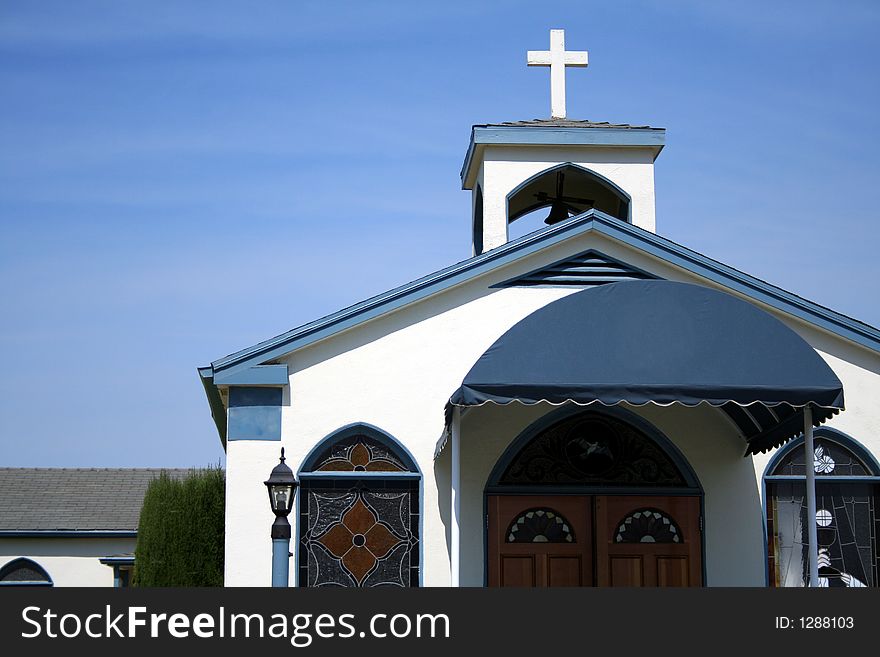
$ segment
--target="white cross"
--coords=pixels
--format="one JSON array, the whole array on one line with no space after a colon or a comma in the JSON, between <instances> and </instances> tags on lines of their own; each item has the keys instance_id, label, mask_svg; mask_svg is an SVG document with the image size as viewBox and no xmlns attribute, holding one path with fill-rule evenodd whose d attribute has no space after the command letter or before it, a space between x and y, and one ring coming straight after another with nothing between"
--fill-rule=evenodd
<instances>
[{"instance_id":1,"label":"white cross","mask_svg":"<svg viewBox=\"0 0 880 657\"><path fill-rule=\"evenodd\" d=\"M551 70L551 118L566 118L565 81L565 68L570 66L575 67L586 67L588 63L588 51L565 51L564 38L564 29L550 29L550 51L527 51L527 66L549 66Z\"/></svg>"}]
</instances>

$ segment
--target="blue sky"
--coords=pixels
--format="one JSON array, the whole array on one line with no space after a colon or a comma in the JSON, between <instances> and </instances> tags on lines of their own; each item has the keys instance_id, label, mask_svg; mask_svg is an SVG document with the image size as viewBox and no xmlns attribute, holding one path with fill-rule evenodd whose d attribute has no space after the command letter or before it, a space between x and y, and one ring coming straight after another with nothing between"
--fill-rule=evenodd
<instances>
[{"instance_id":1,"label":"blue sky","mask_svg":"<svg viewBox=\"0 0 880 657\"><path fill-rule=\"evenodd\" d=\"M0 352L0 466L191 466L221 462L222 452L195 367L469 256L469 201L457 178L472 124L548 116L549 72L525 67L525 50L548 48L550 27L565 27L567 48L590 52L590 68L568 71L568 116L667 127L667 146L656 165L658 232L730 265L874 325L880 325L877 106L880 99L880 4L873 2L705 2L695 1L459 2L43 2L7 0L0 5Z\"/></svg>"}]
</instances>

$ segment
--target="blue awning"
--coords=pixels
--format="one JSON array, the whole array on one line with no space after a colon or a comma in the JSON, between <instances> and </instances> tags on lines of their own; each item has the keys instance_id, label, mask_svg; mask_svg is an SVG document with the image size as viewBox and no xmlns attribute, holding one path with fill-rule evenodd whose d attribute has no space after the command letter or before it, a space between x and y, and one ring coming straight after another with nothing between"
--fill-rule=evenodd
<instances>
[{"instance_id":1,"label":"blue awning","mask_svg":"<svg viewBox=\"0 0 880 657\"><path fill-rule=\"evenodd\" d=\"M746 453L764 452L802 433L802 408L811 404L816 426L844 408L843 386L831 369L809 344L774 316L735 296L702 286L663 280L636 280L603 285L567 296L525 317L505 333L478 360L449 401L452 405L475 406L487 403L537 402L617 405L674 404L693 406L703 403L722 408L738 426L748 442Z\"/></svg>"}]
</instances>

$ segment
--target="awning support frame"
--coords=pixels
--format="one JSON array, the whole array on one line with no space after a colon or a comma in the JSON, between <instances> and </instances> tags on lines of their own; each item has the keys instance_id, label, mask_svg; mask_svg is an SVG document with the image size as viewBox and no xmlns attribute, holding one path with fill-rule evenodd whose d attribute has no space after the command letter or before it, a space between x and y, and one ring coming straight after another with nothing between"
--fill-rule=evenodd
<instances>
[{"instance_id":1,"label":"awning support frame","mask_svg":"<svg viewBox=\"0 0 880 657\"><path fill-rule=\"evenodd\" d=\"M450 527L450 549L451 587L460 587L460 554L461 550L460 527L461 496L460 449L460 438L461 408L455 405L452 409L451 435L450 439L451 445L451 486Z\"/></svg>"},{"instance_id":2,"label":"awning support frame","mask_svg":"<svg viewBox=\"0 0 880 657\"><path fill-rule=\"evenodd\" d=\"M804 409L804 417L806 492L807 512L809 567L809 586L814 588L819 586L818 559L818 545L815 468L814 463L815 458L812 408L808 404Z\"/></svg>"}]
</instances>

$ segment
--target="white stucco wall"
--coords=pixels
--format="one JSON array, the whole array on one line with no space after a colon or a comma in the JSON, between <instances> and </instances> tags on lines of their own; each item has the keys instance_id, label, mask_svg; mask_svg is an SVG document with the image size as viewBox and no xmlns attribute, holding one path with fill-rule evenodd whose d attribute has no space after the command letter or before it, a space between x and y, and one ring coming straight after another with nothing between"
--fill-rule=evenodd
<instances>
[{"instance_id":1,"label":"white stucco wall","mask_svg":"<svg viewBox=\"0 0 880 657\"><path fill-rule=\"evenodd\" d=\"M230 441L227 452L226 585L269 585L271 545L268 532L272 521L263 482L276 462L281 444L286 448L289 465L296 470L313 446L336 429L357 421L376 425L404 443L414 456L423 474L423 583L430 587L450 584L448 543L449 483L448 451L434 462L433 450L443 428L443 405L484 350L520 318L577 289L539 288L488 289L490 285L593 247L665 278L717 286L593 232L577 237L440 294L295 352L286 358L291 380L282 411L282 441ZM706 573L708 585L764 585L764 544L760 479L767 457L743 458L745 443L725 416L711 408L658 408L649 406L635 409L677 445L696 472L705 490ZM495 461L518 433L545 411L539 408L486 408L469 411L462 429L463 461L463 583L482 585L482 489ZM880 356L765 306L817 348L844 383L848 409L831 422L880 455L880 411L875 403L880 389ZM297 579L291 559L291 585Z\"/></svg>"},{"instance_id":2,"label":"white stucco wall","mask_svg":"<svg viewBox=\"0 0 880 657\"><path fill-rule=\"evenodd\" d=\"M132 538L0 538L0 568L18 558L24 557L37 563L47 572L56 587L82 586L87 587L113 587L113 568L100 563L99 559L107 556L134 553L136 539Z\"/></svg>"},{"instance_id":3,"label":"white stucco wall","mask_svg":"<svg viewBox=\"0 0 880 657\"><path fill-rule=\"evenodd\" d=\"M521 183L552 166L569 162L591 170L611 180L631 196L632 223L651 232L655 231L654 149L641 147L557 146L527 146L489 145L483 150L477 180L483 195L483 237L484 251L508 242L507 195Z\"/></svg>"}]
</instances>

